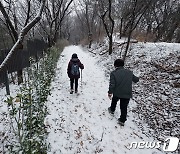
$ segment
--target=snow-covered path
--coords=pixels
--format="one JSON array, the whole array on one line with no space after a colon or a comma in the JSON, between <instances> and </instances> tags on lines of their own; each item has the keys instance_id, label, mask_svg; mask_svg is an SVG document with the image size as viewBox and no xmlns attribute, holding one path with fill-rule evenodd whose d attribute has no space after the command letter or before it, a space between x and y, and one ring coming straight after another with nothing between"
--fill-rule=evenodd
<instances>
[{"instance_id":1,"label":"snow-covered path","mask_svg":"<svg viewBox=\"0 0 180 154\"><path fill-rule=\"evenodd\" d=\"M108 82L101 68L96 64L96 60L88 53L81 48L77 46L70 46L65 48L58 62L56 73L56 77L52 83L52 87L51 96L48 97L48 101L47 103L49 115L47 117L45 122L48 128L48 132L49 132L47 140L49 144L49 154L70 154L81 153L83 154L88 153L90 154L95 153L112 154L110 153L125 154L125 153L132 154L141 154L163 153L155 149L134 149L136 148L129 149L131 142L136 141L138 142L143 141L147 141L152 142L154 138L147 138L137 127L133 121L133 116L130 110L133 101L130 102L130 106L128 116L128 120L123 128L116 124L120 114L119 104L118 103L114 117L110 116L106 109L110 106L110 101L107 96L108 86ZM67 76L67 66L70 59L73 53L77 53L79 58L86 68L83 71L82 86L81 83L81 78L79 81L79 95L75 94L69 94L70 85L69 80Z\"/></svg>"}]
</instances>

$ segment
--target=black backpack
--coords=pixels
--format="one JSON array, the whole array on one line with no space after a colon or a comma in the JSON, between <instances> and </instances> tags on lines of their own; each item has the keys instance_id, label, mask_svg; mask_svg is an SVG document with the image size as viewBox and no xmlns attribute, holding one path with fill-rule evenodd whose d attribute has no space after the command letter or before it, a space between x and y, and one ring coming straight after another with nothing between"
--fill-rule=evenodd
<instances>
[{"instance_id":1,"label":"black backpack","mask_svg":"<svg viewBox=\"0 0 180 154\"><path fill-rule=\"evenodd\" d=\"M74 75L79 75L80 74L79 70L79 66L78 63L72 63L71 70L71 74Z\"/></svg>"}]
</instances>

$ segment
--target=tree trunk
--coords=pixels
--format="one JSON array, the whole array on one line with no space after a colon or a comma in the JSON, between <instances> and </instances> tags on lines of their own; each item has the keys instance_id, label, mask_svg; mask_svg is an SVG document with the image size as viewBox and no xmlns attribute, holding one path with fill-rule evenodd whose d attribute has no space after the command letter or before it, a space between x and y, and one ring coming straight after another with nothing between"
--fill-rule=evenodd
<instances>
[{"instance_id":1,"label":"tree trunk","mask_svg":"<svg viewBox=\"0 0 180 154\"><path fill-rule=\"evenodd\" d=\"M176 43L180 43L180 27L177 32L176 41L175 39Z\"/></svg>"},{"instance_id":2,"label":"tree trunk","mask_svg":"<svg viewBox=\"0 0 180 154\"><path fill-rule=\"evenodd\" d=\"M123 58L124 62L125 61L127 54L129 48L130 42L132 31L133 30L130 30L128 36L127 44L126 47L125 52Z\"/></svg>"},{"instance_id":3,"label":"tree trunk","mask_svg":"<svg viewBox=\"0 0 180 154\"><path fill-rule=\"evenodd\" d=\"M122 35L122 30L123 18L121 18L119 30L119 39L121 39Z\"/></svg>"},{"instance_id":4,"label":"tree trunk","mask_svg":"<svg viewBox=\"0 0 180 154\"><path fill-rule=\"evenodd\" d=\"M17 70L18 81L18 85L22 83L23 81L23 70L19 70L18 72Z\"/></svg>"},{"instance_id":5,"label":"tree trunk","mask_svg":"<svg viewBox=\"0 0 180 154\"><path fill-rule=\"evenodd\" d=\"M88 37L89 43L89 48L91 48L92 42L92 34L90 32Z\"/></svg>"},{"instance_id":6,"label":"tree trunk","mask_svg":"<svg viewBox=\"0 0 180 154\"><path fill-rule=\"evenodd\" d=\"M176 24L173 24L169 31L167 35L163 41L171 42L174 34L174 32L178 27L178 23L174 23Z\"/></svg>"},{"instance_id":7,"label":"tree trunk","mask_svg":"<svg viewBox=\"0 0 180 154\"><path fill-rule=\"evenodd\" d=\"M109 55L113 54L112 53L112 37L113 36L109 37Z\"/></svg>"},{"instance_id":8,"label":"tree trunk","mask_svg":"<svg viewBox=\"0 0 180 154\"><path fill-rule=\"evenodd\" d=\"M6 23L9 30L9 33L13 35L10 36L13 36L12 39L14 43L18 40L18 34L16 30L16 28L15 28L17 24L17 22L16 21L18 20L13 20L15 21L15 27L13 26L13 25L8 15L8 14L4 8L3 4L0 2L0 9L3 15L6 20ZM22 70L18 70L20 71L17 71L18 80L18 84L21 84L23 81ZM14 16L14 19L16 19L16 16Z\"/></svg>"}]
</instances>

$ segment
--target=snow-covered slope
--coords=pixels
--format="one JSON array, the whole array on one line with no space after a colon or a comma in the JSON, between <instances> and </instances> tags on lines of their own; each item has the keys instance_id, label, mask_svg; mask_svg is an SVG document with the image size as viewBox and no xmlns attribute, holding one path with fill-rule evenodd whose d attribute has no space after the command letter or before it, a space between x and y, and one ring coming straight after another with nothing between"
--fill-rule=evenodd
<instances>
[{"instance_id":1,"label":"snow-covered slope","mask_svg":"<svg viewBox=\"0 0 180 154\"><path fill-rule=\"evenodd\" d=\"M133 70L134 74L139 75L140 79L139 83L134 85L134 95L133 99L136 105L133 109L133 112L137 113L135 122L136 121L146 135L155 137L162 141L169 136L173 136L180 137L179 134L180 122L178 119L180 118L179 113L180 103L180 79L180 44L176 43L167 43L163 42L159 43L146 43L141 42L132 44L127 56L126 61L126 68ZM114 59L121 57L123 54L122 46L115 47L112 55L105 54L100 56L98 54L102 52L102 48L97 49L98 45L94 45L94 50L91 49L99 61L99 65L101 65L105 72L107 77L109 77L109 73L113 68L113 63ZM117 43L121 43L125 40L118 40ZM147 125L144 125L144 121Z\"/></svg>"},{"instance_id":2,"label":"snow-covered slope","mask_svg":"<svg viewBox=\"0 0 180 154\"><path fill-rule=\"evenodd\" d=\"M135 114L135 121L144 134L148 136L154 137L160 141L164 142L165 139L170 136L180 138L179 132L180 124L179 118L180 118L179 112L180 106L180 54L180 44L176 43L167 43L163 42L157 43L147 43L139 42L137 43L131 44L130 50L128 53L126 60L126 66L124 67L131 69L135 74L140 76L140 81L134 85L134 95L133 99L136 103L132 110ZM123 54L123 50L126 45L121 45L126 41L114 38L113 55L101 54L105 52L103 48L106 44L100 46L99 48L99 44L94 44L92 49L90 51L97 59L99 64L106 73L107 78L109 78L109 74L113 67L113 62L116 58L120 58ZM178 154L178 149L180 152L180 147L174 152Z\"/></svg>"},{"instance_id":3,"label":"snow-covered slope","mask_svg":"<svg viewBox=\"0 0 180 154\"><path fill-rule=\"evenodd\" d=\"M56 72L56 76L52 85L52 94L48 97L48 101L47 103L49 115L47 117L45 122L49 132L47 140L49 145L49 154L57 154L94 153L112 154L111 153L123 154L127 153L132 154L141 154L164 153L156 149L136 149L134 148L130 149L131 142L136 141L138 142L143 141L151 142L155 140L151 137L145 136L133 121L134 117L131 110L135 102L131 100L130 105L128 109L128 120L125 126L121 127L117 124L117 120L120 114L119 103L118 105L113 118L108 112L107 109L110 105L110 101L107 96L108 86L108 80L105 76L103 69L97 65L97 60L90 54L86 51L83 51L81 47L75 46L70 46L65 48L59 60ZM77 53L80 60L85 66L82 76L82 84L80 78L79 82L79 95L75 94L69 94L70 85L67 75L67 66L70 59L73 53Z\"/></svg>"}]
</instances>

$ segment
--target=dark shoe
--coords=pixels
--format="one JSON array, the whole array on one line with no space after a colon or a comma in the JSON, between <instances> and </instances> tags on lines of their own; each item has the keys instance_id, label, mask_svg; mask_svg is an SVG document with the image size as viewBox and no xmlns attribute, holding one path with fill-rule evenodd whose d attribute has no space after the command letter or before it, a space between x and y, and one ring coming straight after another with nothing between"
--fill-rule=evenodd
<instances>
[{"instance_id":1,"label":"dark shoe","mask_svg":"<svg viewBox=\"0 0 180 154\"><path fill-rule=\"evenodd\" d=\"M78 90L75 90L75 93L78 93Z\"/></svg>"},{"instance_id":2,"label":"dark shoe","mask_svg":"<svg viewBox=\"0 0 180 154\"><path fill-rule=\"evenodd\" d=\"M109 113L113 115L115 114L113 113L115 112L111 111L111 107L109 107L108 110Z\"/></svg>"},{"instance_id":3,"label":"dark shoe","mask_svg":"<svg viewBox=\"0 0 180 154\"><path fill-rule=\"evenodd\" d=\"M73 90L72 91L71 89L70 94L73 94Z\"/></svg>"},{"instance_id":4,"label":"dark shoe","mask_svg":"<svg viewBox=\"0 0 180 154\"><path fill-rule=\"evenodd\" d=\"M124 122L121 122L119 118L118 120L118 124L121 126L124 126Z\"/></svg>"}]
</instances>

